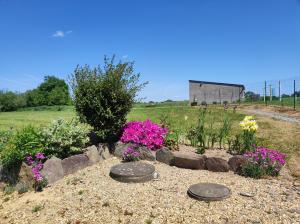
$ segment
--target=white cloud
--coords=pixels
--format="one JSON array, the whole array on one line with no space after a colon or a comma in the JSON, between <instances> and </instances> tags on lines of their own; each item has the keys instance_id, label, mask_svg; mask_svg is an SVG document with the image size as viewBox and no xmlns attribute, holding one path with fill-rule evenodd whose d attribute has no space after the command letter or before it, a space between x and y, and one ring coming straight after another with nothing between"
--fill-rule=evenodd
<instances>
[{"instance_id":1,"label":"white cloud","mask_svg":"<svg viewBox=\"0 0 300 224\"><path fill-rule=\"evenodd\" d=\"M52 35L53 37L62 38L66 36L67 35L71 34L72 32L72 30L64 31L59 30L57 31Z\"/></svg>"},{"instance_id":2,"label":"white cloud","mask_svg":"<svg viewBox=\"0 0 300 224\"><path fill-rule=\"evenodd\" d=\"M123 59L127 59L128 57L128 55L123 55L122 57Z\"/></svg>"}]
</instances>

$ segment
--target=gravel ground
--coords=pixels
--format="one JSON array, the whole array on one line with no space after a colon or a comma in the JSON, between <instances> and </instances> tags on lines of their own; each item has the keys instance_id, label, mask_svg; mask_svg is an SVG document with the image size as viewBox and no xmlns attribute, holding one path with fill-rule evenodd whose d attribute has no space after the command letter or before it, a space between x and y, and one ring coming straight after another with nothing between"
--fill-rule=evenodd
<instances>
[{"instance_id":1,"label":"gravel ground","mask_svg":"<svg viewBox=\"0 0 300 224\"><path fill-rule=\"evenodd\" d=\"M146 183L130 184L117 182L109 177L110 167L121 162L116 158L111 158L93 166L84 169L59 181L51 187L47 188L41 193L28 192L22 195L15 194L7 196L0 195L0 223L26 223L30 224L41 223L70 223L81 224L98 223L145 223L149 224L168 223L300 223L300 184L284 178L280 179L268 179L257 180L241 177L230 172L226 173L215 173L203 170L190 170L173 167L157 162L151 162L159 173L161 178ZM186 192L189 186L199 182L209 182L223 184L229 187L232 191L231 197L222 201L209 203L195 200L188 197ZM253 194L255 197L245 197L239 193Z\"/></svg>"},{"instance_id":2,"label":"gravel ground","mask_svg":"<svg viewBox=\"0 0 300 224\"><path fill-rule=\"evenodd\" d=\"M274 118L280 120L285 121L291 123L300 125L300 119L295 118L287 115L276 112L269 112L256 109L245 109L244 111L260 115Z\"/></svg>"}]
</instances>

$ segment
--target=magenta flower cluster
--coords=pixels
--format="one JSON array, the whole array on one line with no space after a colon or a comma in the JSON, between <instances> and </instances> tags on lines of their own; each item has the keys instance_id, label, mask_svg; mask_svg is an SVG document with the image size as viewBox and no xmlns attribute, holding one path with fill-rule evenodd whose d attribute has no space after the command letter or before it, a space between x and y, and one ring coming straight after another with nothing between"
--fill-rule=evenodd
<instances>
[{"instance_id":1,"label":"magenta flower cluster","mask_svg":"<svg viewBox=\"0 0 300 224\"><path fill-rule=\"evenodd\" d=\"M145 120L147 121L137 121L129 122L124 126L123 133L121 139L122 143L133 143L146 146L147 148L151 150L155 150L159 148L163 145L164 141L164 139L167 133L167 129L163 128L157 124L153 123L150 119Z\"/></svg>"},{"instance_id":2,"label":"magenta flower cluster","mask_svg":"<svg viewBox=\"0 0 300 224\"><path fill-rule=\"evenodd\" d=\"M286 156L280 152L279 151L266 148L262 147L257 147L255 151L253 152L248 152L244 154L244 157L246 157L250 163L257 165L261 168L265 170L271 175L278 175L281 169L285 164L286 163L285 158Z\"/></svg>"},{"instance_id":3,"label":"magenta flower cluster","mask_svg":"<svg viewBox=\"0 0 300 224\"><path fill-rule=\"evenodd\" d=\"M123 160L128 162L133 161L138 161L140 158L141 154L137 149L136 150L137 146L131 146L127 148L123 153Z\"/></svg>"},{"instance_id":4,"label":"magenta flower cluster","mask_svg":"<svg viewBox=\"0 0 300 224\"><path fill-rule=\"evenodd\" d=\"M44 154L40 152L35 155L35 158L31 156L27 156L26 159L28 165L32 166L32 172L34 176L34 178L36 182L40 182L44 180L40 172L41 171L43 167L43 163L42 162L45 158Z\"/></svg>"}]
</instances>

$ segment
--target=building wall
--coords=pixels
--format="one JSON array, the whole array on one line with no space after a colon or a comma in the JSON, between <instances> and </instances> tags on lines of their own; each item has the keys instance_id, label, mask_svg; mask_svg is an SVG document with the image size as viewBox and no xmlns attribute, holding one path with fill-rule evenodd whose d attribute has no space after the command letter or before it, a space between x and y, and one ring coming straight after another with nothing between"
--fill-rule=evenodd
<instances>
[{"instance_id":1,"label":"building wall","mask_svg":"<svg viewBox=\"0 0 300 224\"><path fill-rule=\"evenodd\" d=\"M189 97L190 103L195 101L199 104L204 101L209 104L214 103L212 102L222 103L226 101L230 103L238 101L240 99L242 100L244 97L244 91L242 91L242 87L234 86L219 85L213 84L204 84L192 82L189 82Z\"/></svg>"}]
</instances>

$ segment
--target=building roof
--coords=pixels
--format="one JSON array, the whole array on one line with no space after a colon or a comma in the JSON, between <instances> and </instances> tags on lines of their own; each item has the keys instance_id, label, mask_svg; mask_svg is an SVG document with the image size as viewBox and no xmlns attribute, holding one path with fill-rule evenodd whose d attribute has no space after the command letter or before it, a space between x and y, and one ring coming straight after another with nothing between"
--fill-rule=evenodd
<instances>
[{"instance_id":1,"label":"building roof","mask_svg":"<svg viewBox=\"0 0 300 224\"><path fill-rule=\"evenodd\" d=\"M213 82L203 81L189 80L190 83L194 83L205 84L220 85L225 86L229 86L240 87L244 89L245 89L245 86L241 84L235 84L225 83Z\"/></svg>"}]
</instances>

